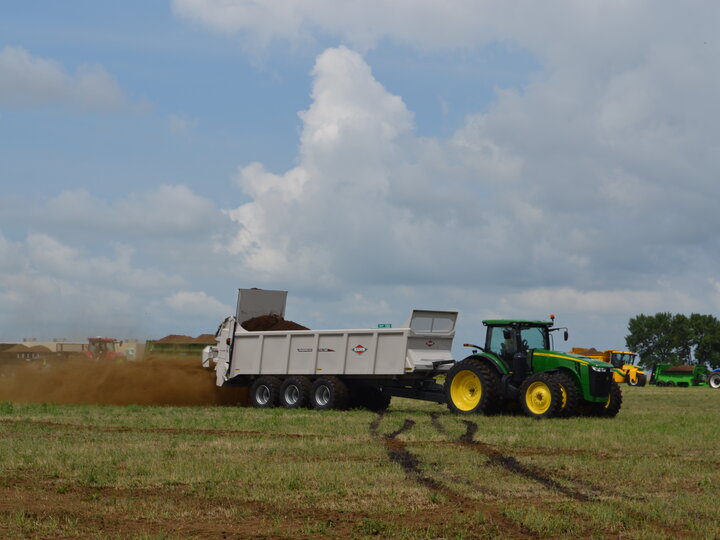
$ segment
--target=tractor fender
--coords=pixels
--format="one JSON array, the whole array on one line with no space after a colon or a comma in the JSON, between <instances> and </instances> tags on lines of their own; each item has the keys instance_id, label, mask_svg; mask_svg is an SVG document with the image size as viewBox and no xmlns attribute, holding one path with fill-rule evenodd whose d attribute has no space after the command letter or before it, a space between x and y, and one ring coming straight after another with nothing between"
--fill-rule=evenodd
<instances>
[{"instance_id":1,"label":"tractor fender","mask_svg":"<svg viewBox=\"0 0 720 540\"><path fill-rule=\"evenodd\" d=\"M500 378L508 373L508 369L502 361L493 355L486 353L481 354L474 354L467 357L463 360L474 359L488 366L497 373Z\"/></svg>"},{"instance_id":2,"label":"tractor fender","mask_svg":"<svg viewBox=\"0 0 720 540\"><path fill-rule=\"evenodd\" d=\"M581 384L580 377L576 371L563 367L547 370L544 373L557 374L561 373L569 376L579 385Z\"/></svg>"}]
</instances>

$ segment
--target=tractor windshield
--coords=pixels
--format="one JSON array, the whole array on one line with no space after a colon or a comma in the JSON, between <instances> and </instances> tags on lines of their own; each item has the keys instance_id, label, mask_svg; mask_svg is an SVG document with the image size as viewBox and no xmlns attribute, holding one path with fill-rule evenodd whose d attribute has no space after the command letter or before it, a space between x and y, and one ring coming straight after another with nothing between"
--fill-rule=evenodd
<instances>
[{"instance_id":1,"label":"tractor windshield","mask_svg":"<svg viewBox=\"0 0 720 540\"><path fill-rule=\"evenodd\" d=\"M549 349L549 342L548 331L545 326L530 326L520 325L516 324L489 326L485 350L509 362L517 352L526 351L530 349Z\"/></svg>"},{"instance_id":2,"label":"tractor windshield","mask_svg":"<svg viewBox=\"0 0 720 540\"><path fill-rule=\"evenodd\" d=\"M521 337L524 348L529 349L549 349L548 336L547 327L527 327L521 329Z\"/></svg>"},{"instance_id":3,"label":"tractor windshield","mask_svg":"<svg viewBox=\"0 0 720 540\"><path fill-rule=\"evenodd\" d=\"M96 341L90 343L89 347L91 352L96 355L102 355L108 351L108 343L100 341Z\"/></svg>"},{"instance_id":4,"label":"tractor windshield","mask_svg":"<svg viewBox=\"0 0 720 540\"><path fill-rule=\"evenodd\" d=\"M611 363L614 367L619 368L626 364L633 365L635 360L635 354L627 352L614 352L611 356Z\"/></svg>"}]
</instances>

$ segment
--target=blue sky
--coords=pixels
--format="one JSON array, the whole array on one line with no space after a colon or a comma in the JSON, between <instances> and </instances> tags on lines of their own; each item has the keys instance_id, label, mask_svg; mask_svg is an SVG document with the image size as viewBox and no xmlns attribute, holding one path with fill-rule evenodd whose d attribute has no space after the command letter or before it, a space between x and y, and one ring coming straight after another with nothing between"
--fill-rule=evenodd
<instances>
[{"instance_id":1,"label":"blue sky","mask_svg":"<svg viewBox=\"0 0 720 540\"><path fill-rule=\"evenodd\" d=\"M460 310L458 341L473 341L483 317L544 318L553 311L572 331L573 346L622 347L629 316L660 311L717 313L720 307L717 255L718 145L718 6L701 0L677 7L673 2L482 2L382 2L169 0L153 2L3 2L0 17L0 339L11 340L27 336L80 338L98 334L145 338L212 331L233 305L236 287L289 289L288 317L314 328L361 327L404 320L411 307Z\"/></svg>"}]
</instances>

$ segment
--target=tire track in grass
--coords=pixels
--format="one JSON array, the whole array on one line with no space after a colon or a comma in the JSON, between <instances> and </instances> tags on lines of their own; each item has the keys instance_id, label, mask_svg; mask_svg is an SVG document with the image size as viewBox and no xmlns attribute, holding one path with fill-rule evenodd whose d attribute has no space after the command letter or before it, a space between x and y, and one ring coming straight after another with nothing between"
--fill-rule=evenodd
<instances>
[{"instance_id":1,"label":"tire track in grass","mask_svg":"<svg viewBox=\"0 0 720 540\"><path fill-rule=\"evenodd\" d=\"M586 502L597 501L596 496L590 496L575 489L563 485L549 476L549 474L538 467L521 464L518 460L511 456L505 455L485 443L473 439L478 429L477 423L468 420L462 420L466 427L466 432L458 438L461 443L479 451L486 456L491 464L500 466L509 471L534 481L550 489L558 492L568 497L581 502Z\"/></svg>"},{"instance_id":2,"label":"tire track in grass","mask_svg":"<svg viewBox=\"0 0 720 540\"><path fill-rule=\"evenodd\" d=\"M477 433L478 427L476 423L468 420L462 420L466 427L466 432L456 440L461 444L479 451L487 457L491 465L498 465L511 472L518 474L574 499L583 502L588 502L598 500L581 492L564 486L552 478L539 468L522 464L513 457L505 455L488 444L475 440L473 436ZM430 413L431 423L438 432L447 436L451 435L440 421L438 413Z\"/></svg>"},{"instance_id":3,"label":"tire track in grass","mask_svg":"<svg viewBox=\"0 0 720 540\"><path fill-rule=\"evenodd\" d=\"M406 473L407 477L435 493L443 495L452 503L453 507L466 511L478 511L489 518L489 523L495 525L506 534L510 533L511 537L515 535L525 538L534 538L539 537L535 532L507 517L496 507L474 501L444 485L439 481L423 472L419 458L407 449L405 443L396 437L408 431L415 425L415 421L406 418L400 428L392 432L381 435L379 433L379 426L384 417L384 413L380 412L369 426L371 435L375 437L382 437L388 456L391 461L400 465Z\"/></svg>"},{"instance_id":4,"label":"tire track in grass","mask_svg":"<svg viewBox=\"0 0 720 540\"><path fill-rule=\"evenodd\" d=\"M489 458L489 463L502 466L512 472L523 474L523 470L517 470L516 464L520 465L522 469L527 469L546 477L548 481L562 485L552 479L540 468L521 464L516 458L504 455L492 445L474 440L475 435L478 429L477 424L467 420L463 420L466 426L466 433L457 438L456 442L480 451ZM604 486L598 486L584 479L578 479L570 475L555 472L555 477L559 477L567 481L587 487L593 494L588 496L577 490L572 490L588 499L577 499L583 502L596 502L603 496L611 496L626 500L643 502L647 501L647 497L633 495L621 493ZM450 434L440 421L438 413L430 413L432 426L441 434L449 436ZM547 455L550 451L555 452L555 449L545 448L539 448L530 455ZM566 455L587 455L585 451L570 451L562 453ZM538 478L530 478L536 480Z\"/></svg>"}]
</instances>

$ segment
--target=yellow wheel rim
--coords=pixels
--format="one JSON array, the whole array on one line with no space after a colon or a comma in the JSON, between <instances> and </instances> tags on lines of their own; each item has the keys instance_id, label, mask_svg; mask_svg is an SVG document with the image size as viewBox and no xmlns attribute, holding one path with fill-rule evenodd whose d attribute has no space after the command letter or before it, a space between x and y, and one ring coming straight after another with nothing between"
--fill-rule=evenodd
<instances>
[{"instance_id":1,"label":"yellow wheel rim","mask_svg":"<svg viewBox=\"0 0 720 540\"><path fill-rule=\"evenodd\" d=\"M552 398L551 391L547 384L543 382L537 381L529 385L525 394L525 398L528 409L534 414L541 415L548 411L550 407Z\"/></svg>"},{"instance_id":2,"label":"yellow wheel rim","mask_svg":"<svg viewBox=\"0 0 720 540\"><path fill-rule=\"evenodd\" d=\"M455 407L462 411L470 411L477 407L480 402L482 395L482 384L479 378L474 372L468 370L464 370L457 373L451 382L450 391L450 397Z\"/></svg>"},{"instance_id":3,"label":"yellow wheel rim","mask_svg":"<svg viewBox=\"0 0 720 540\"><path fill-rule=\"evenodd\" d=\"M612 394L610 394L610 395L604 406L604 408L608 409L612 401Z\"/></svg>"},{"instance_id":4,"label":"yellow wheel rim","mask_svg":"<svg viewBox=\"0 0 720 540\"><path fill-rule=\"evenodd\" d=\"M562 410L566 407L567 401L567 393L565 387L561 384L560 383L561 399L560 410Z\"/></svg>"}]
</instances>

